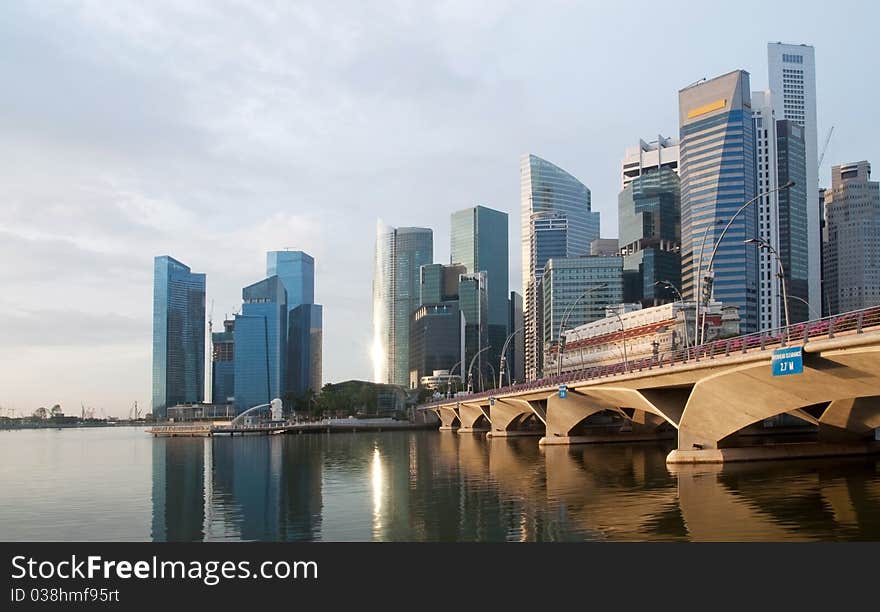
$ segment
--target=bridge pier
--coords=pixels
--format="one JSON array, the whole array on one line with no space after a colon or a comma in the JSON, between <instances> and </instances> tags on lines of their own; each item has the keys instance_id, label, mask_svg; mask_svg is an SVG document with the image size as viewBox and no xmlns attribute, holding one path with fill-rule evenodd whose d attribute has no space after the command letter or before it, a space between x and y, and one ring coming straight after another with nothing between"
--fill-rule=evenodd
<instances>
[{"instance_id":1,"label":"bridge pier","mask_svg":"<svg viewBox=\"0 0 880 612\"><path fill-rule=\"evenodd\" d=\"M489 421L483 408L478 404L462 403L459 404L458 413L461 425L458 430L458 434L475 433L485 433L489 431Z\"/></svg>"},{"instance_id":2,"label":"bridge pier","mask_svg":"<svg viewBox=\"0 0 880 612\"><path fill-rule=\"evenodd\" d=\"M873 453L880 452L880 445L873 440L875 427L880 426L880 372L877 346L866 346L861 342L855 346L845 346L853 339L825 340L811 351L809 344L805 349L803 374L774 377L769 363L763 360L755 360L735 366L699 380L694 386L680 421L678 447L667 456L667 463L706 463ZM735 434L752 424L783 413L803 414L803 418L818 420L820 442L734 447Z\"/></svg>"},{"instance_id":3,"label":"bridge pier","mask_svg":"<svg viewBox=\"0 0 880 612\"><path fill-rule=\"evenodd\" d=\"M460 420L458 414L454 408L450 406L442 406L436 410L438 416L441 422L440 431L451 431L457 429L460 425Z\"/></svg>"},{"instance_id":4,"label":"bridge pier","mask_svg":"<svg viewBox=\"0 0 880 612\"><path fill-rule=\"evenodd\" d=\"M487 436L500 438L505 437L532 436L544 435L543 423L537 415L529 401L512 399L508 400L496 399L489 409L490 422L491 428ZM528 426L537 422L539 426Z\"/></svg>"}]
</instances>

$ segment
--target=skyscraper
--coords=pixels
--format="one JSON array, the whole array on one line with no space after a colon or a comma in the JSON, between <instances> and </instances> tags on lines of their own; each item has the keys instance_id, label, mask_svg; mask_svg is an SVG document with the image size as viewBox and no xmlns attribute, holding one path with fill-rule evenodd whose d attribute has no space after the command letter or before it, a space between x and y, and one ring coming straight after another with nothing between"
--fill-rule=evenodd
<instances>
[{"instance_id":1,"label":"skyscraper","mask_svg":"<svg viewBox=\"0 0 880 612\"><path fill-rule=\"evenodd\" d=\"M808 259L807 274L809 285L809 303L816 311L820 310L821 290L821 263L820 252L821 206L816 205L818 189L818 154L817 129L815 51L811 45L777 43L768 43L768 64L769 86L776 120L788 120L804 128L805 169L805 190L807 205L807 255Z\"/></svg>"},{"instance_id":2,"label":"skyscraper","mask_svg":"<svg viewBox=\"0 0 880 612\"><path fill-rule=\"evenodd\" d=\"M759 238L774 248L779 257L769 249L761 249L758 253L758 330L778 328L785 323L785 305L782 293L789 295L788 305L791 323L807 320L809 315L808 300L808 258L807 197L805 165L804 128L789 120L778 120L772 105L772 91L752 92L752 108L756 138L756 172L757 192L763 194L757 203ZM783 292L780 278L780 261L785 272L785 292ZM794 183L793 187L773 192L790 181Z\"/></svg>"},{"instance_id":3,"label":"skyscraper","mask_svg":"<svg viewBox=\"0 0 880 612\"><path fill-rule=\"evenodd\" d=\"M657 143L640 142L640 146L628 151L623 163L624 188L618 196L619 250L624 256L624 302L639 302L648 307L677 299L674 291L655 283L666 280L680 290L681 282L681 260L680 255L681 225L680 183L677 171L679 146L670 139L659 136ZM638 151L637 163L630 160L636 156Z\"/></svg>"},{"instance_id":4,"label":"skyscraper","mask_svg":"<svg viewBox=\"0 0 880 612\"><path fill-rule=\"evenodd\" d=\"M512 334L517 332L515 336L511 339L507 353L507 371L503 382L507 384L508 378L513 383L525 381L524 362L524 352L525 348L524 337L523 302L522 296L518 292L511 291L509 301L509 329Z\"/></svg>"},{"instance_id":5,"label":"skyscraper","mask_svg":"<svg viewBox=\"0 0 880 612\"><path fill-rule=\"evenodd\" d=\"M484 271L488 304L487 321L487 340L489 348L483 356L490 363L497 367L500 357L500 352L508 333L508 294L509 290L508 229L508 217L506 213L481 206L476 206L453 213L451 220L451 242L450 259L452 264L463 264L470 275Z\"/></svg>"},{"instance_id":6,"label":"skyscraper","mask_svg":"<svg viewBox=\"0 0 880 612\"><path fill-rule=\"evenodd\" d=\"M640 139L639 145L627 148L622 165L622 189L625 189L630 182L639 177L647 170L667 168L677 172L680 159L680 145L678 141L670 137L664 137L659 134L657 140L649 142Z\"/></svg>"},{"instance_id":7,"label":"skyscraper","mask_svg":"<svg viewBox=\"0 0 880 612\"><path fill-rule=\"evenodd\" d=\"M168 256L157 256L154 261L152 376L152 409L154 417L165 418L167 407L180 403L200 402L204 400L205 384L205 303L206 279L204 274L192 273L189 267Z\"/></svg>"},{"instance_id":8,"label":"skyscraper","mask_svg":"<svg viewBox=\"0 0 880 612\"><path fill-rule=\"evenodd\" d=\"M832 167L832 188L825 191L827 242L825 246L825 269L826 295L831 315L880 304L880 182L870 180L872 167L866 160Z\"/></svg>"},{"instance_id":9,"label":"skyscraper","mask_svg":"<svg viewBox=\"0 0 880 612\"><path fill-rule=\"evenodd\" d=\"M409 336L412 314L419 305L420 297L420 267L433 261L433 235L431 229L411 227L396 228L388 227L380 220L377 225L377 236L374 260L373 297L373 338L372 355L375 382L409 386Z\"/></svg>"},{"instance_id":10,"label":"skyscraper","mask_svg":"<svg viewBox=\"0 0 880 612\"><path fill-rule=\"evenodd\" d=\"M819 312L819 302L809 302L809 243L808 212L812 209L813 198L807 196L815 192L806 186L805 129L791 120L777 121L777 172L780 185L792 182L793 186L778 193L779 239L779 256L783 265L788 299L790 323L795 323L811 319L810 307ZM812 250L819 251L817 243Z\"/></svg>"},{"instance_id":11,"label":"skyscraper","mask_svg":"<svg viewBox=\"0 0 880 612\"><path fill-rule=\"evenodd\" d=\"M585 256L574 258L549 259L545 268L542 284L543 296L543 313L542 330L545 355L545 367L550 364L557 347L560 332L603 318L607 306L620 304L623 300L623 258L619 256Z\"/></svg>"},{"instance_id":12,"label":"skyscraper","mask_svg":"<svg viewBox=\"0 0 880 612\"><path fill-rule=\"evenodd\" d=\"M493 362L487 355L489 351L488 300L488 284L486 272L461 275L459 286L459 306L464 324L462 372L466 384L472 383L472 390L477 391L493 386L492 381L497 380L497 362ZM472 375L472 382L467 378Z\"/></svg>"},{"instance_id":13,"label":"skyscraper","mask_svg":"<svg viewBox=\"0 0 880 612\"><path fill-rule=\"evenodd\" d=\"M223 332L212 332L212 358L213 362L212 373L212 403L217 404L224 404L233 402L234 396L234 320L226 320L223 322L224 328Z\"/></svg>"},{"instance_id":14,"label":"skyscraper","mask_svg":"<svg viewBox=\"0 0 880 612\"><path fill-rule=\"evenodd\" d=\"M267 255L266 278L277 275L281 280L287 293L288 311L292 310L301 304L314 304L315 270L315 263L313 257L302 251L268 251Z\"/></svg>"},{"instance_id":15,"label":"skyscraper","mask_svg":"<svg viewBox=\"0 0 880 612\"><path fill-rule=\"evenodd\" d=\"M286 348L288 311L286 301L286 291L280 277L274 275L242 289L242 312L235 316L234 330L235 336L235 400L236 412L241 412L254 406L267 403L282 396L287 354Z\"/></svg>"},{"instance_id":16,"label":"skyscraper","mask_svg":"<svg viewBox=\"0 0 880 612\"><path fill-rule=\"evenodd\" d=\"M536 243L538 227L550 232L544 236L552 241L564 238L564 257L573 257L589 254L591 241L599 238L599 213L591 211L591 191L572 175L551 163L534 155L528 154L522 157L520 166L521 182L521 217L522 261L526 355L525 374L527 380L532 380L539 376L541 371L541 341L538 288L543 271L537 267L546 261ZM554 243L554 249L561 245Z\"/></svg>"},{"instance_id":17,"label":"skyscraper","mask_svg":"<svg viewBox=\"0 0 880 612\"><path fill-rule=\"evenodd\" d=\"M322 341L323 327L322 322L323 310L321 305L303 303L289 311L288 332L288 356L286 388L297 397L309 390L316 393L320 391L322 386Z\"/></svg>"},{"instance_id":18,"label":"skyscraper","mask_svg":"<svg viewBox=\"0 0 880 612\"><path fill-rule=\"evenodd\" d=\"M682 290L685 300L694 300L698 277L706 277L714 248L723 228L741 206L756 196L755 158L755 140L750 95L749 74L740 69L721 76L686 87L679 92L681 143L681 218ZM717 249L712 268L714 279L714 299L739 308L742 333L749 333L757 330L757 248L743 241L758 237L756 206L749 206L735 220ZM703 253L701 272L697 272L701 249Z\"/></svg>"},{"instance_id":19,"label":"skyscraper","mask_svg":"<svg viewBox=\"0 0 880 612\"><path fill-rule=\"evenodd\" d=\"M318 393L322 383L322 357L323 317L322 306L314 304L315 284L315 262L313 257L302 251L269 251L267 255L267 278L277 274L283 285L287 295L286 364L283 383L283 394L289 406L297 398L301 398L308 389Z\"/></svg>"},{"instance_id":20,"label":"skyscraper","mask_svg":"<svg viewBox=\"0 0 880 612\"><path fill-rule=\"evenodd\" d=\"M420 305L433 304L454 300L458 301L460 276L467 273L467 268L460 264L447 265L441 264L430 264L421 266L420 275Z\"/></svg>"}]
</instances>

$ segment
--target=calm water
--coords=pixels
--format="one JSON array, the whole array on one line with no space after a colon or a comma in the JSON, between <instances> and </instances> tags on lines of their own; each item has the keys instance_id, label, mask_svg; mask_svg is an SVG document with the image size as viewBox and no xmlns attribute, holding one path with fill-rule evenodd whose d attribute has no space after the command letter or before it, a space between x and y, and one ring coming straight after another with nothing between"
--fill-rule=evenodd
<instances>
[{"instance_id":1,"label":"calm water","mask_svg":"<svg viewBox=\"0 0 880 612\"><path fill-rule=\"evenodd\" d=\"M406 432L198 439L154 439L137 428L0 431L0 540L402 540L406 541L589 540L880 540L880 464L876 458L730 465L726 468L668 469L664 462L669 446L620 445L538 448L536 439L492 440L443 432Z\"/></svg>"}]
</instances>

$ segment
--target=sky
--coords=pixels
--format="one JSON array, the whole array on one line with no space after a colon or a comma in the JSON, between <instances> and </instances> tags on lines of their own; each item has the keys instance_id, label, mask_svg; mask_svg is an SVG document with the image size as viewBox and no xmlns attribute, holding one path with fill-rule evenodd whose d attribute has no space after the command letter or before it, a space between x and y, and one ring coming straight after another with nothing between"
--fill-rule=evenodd
<instances>
[{"instance_id":1,"label":"sky","mask_svg":"<svg viewBox=\"0 0 880 612\"><path fill-rule=\"evenodd\" d=\"M791 1L700 4L673 1L591 2L270 2L94 1L10 2L0 4L0 345L0 416L60 403L67 413L79 414L81 404L107 415L126 416L134 400L148 410L151 384L152 259L168 253L207 277L207 302L217 326L240 305L241 288L265 277L265 251L288 248L304 250L316 258L316 301L324 305L324 382L369 377L372 263L376 221L434 228L434 261L448 262L450 213L479 203L510 214L510 288L520 291L519 158L532 152L568 170L592 189L593 209L602 212L602 237L616 237L620 164L625 148L661 134L677 136L677 91L698 80L741 68L750 71L753 91L767 88L767 42L812 43L816 48L820 148L830 126L835 128L819 178L828 184L831 164L867 159L880 165L880 142L874 120L880 90L873 66L880 56L876 30L880 9L876 3Z\"/></svg>"}]
</instances>

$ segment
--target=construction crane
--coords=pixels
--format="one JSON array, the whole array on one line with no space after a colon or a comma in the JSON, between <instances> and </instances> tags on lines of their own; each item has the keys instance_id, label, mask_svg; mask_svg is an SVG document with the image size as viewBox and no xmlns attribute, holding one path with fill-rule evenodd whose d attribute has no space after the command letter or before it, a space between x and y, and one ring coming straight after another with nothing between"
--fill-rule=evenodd
<instances>
[{"instance_id":1,"label":"construction crane","mask_svg":"<svg viewBox=\"0 0 880 612\"><path fill-rule=\"evenodd\" d=\"M214 401L213 394L213 358L213 323L214 299L212 299L208 319L208 326L209 330L208 339L209 357L208 361L207 384L207 395L209 395L208 402L209 403Z\"/></svg>"},{"instance_id":2,"label":"construction crane","mask_svg":"<svg viewBox=\"0 0 880 612\"><path fill-rule=\"evenodd\" d=\"M833 125L829 130L826 137L818 161L817 176L820 169L827 151L834 129Z\"/></svg>"}]
</instances>

